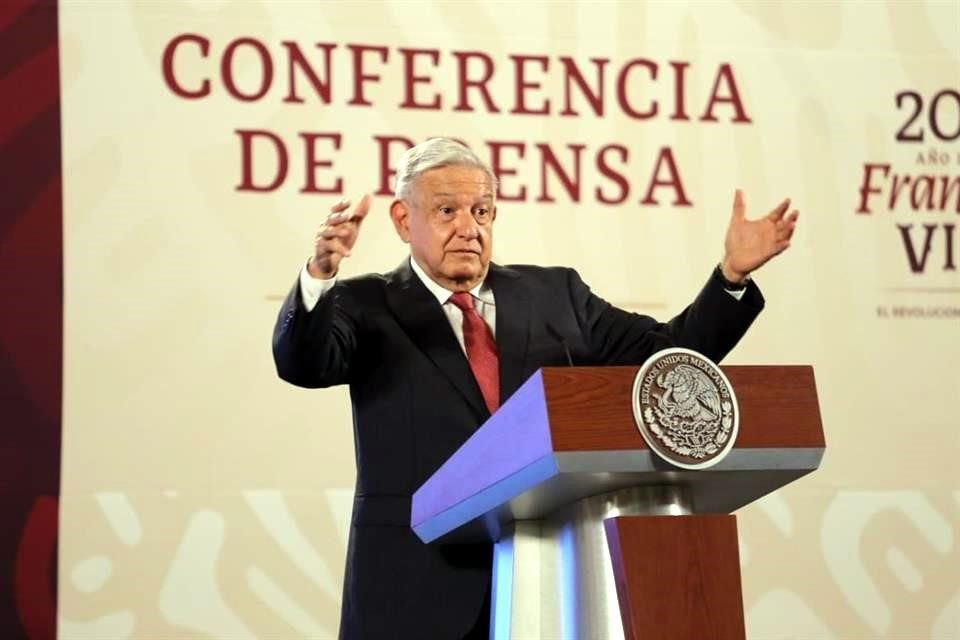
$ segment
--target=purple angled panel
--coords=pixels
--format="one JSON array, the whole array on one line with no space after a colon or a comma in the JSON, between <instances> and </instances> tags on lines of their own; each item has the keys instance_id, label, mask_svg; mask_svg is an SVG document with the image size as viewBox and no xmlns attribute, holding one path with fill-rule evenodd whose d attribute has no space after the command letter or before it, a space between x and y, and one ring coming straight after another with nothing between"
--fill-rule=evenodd
<instances>
[{"instance_id":1,"label":"purple angled panel","mask_svg":"<svg viewBox=\"0 0 960 640\"><path fill-rule=\"evenodd\" d=\"M493 500L498 505L523 492L529 482L539 483L544 472L553 475L548 468L555 468L552 458L552 449L542 375L539 370L527 380L499 410L479 429L415 493L412 504L411 525L420 533L427 520L442 517L445 526L455 527L485 513ZM523 471L538 462L539 472L532 475ZM526 479L519 484L509 481L515 477Z\"/></svg>"}]
</instances>

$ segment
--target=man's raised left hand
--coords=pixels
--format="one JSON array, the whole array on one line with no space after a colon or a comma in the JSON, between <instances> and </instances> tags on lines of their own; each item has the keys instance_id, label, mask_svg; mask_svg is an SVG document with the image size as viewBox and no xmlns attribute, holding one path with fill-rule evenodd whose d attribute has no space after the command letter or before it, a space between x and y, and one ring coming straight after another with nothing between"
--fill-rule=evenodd
<instances>
[{"instance_id":1,"label":"man's raised left hand","mask_svg":"<svg viewBox=\"0 0 960 640\"><path fill-rule=\"evenodd\" d=\"M761 219L747 220L745 200L741 189L736 189L731 218L725 237L725 253L720 266L725 278L734 283L743 283L749 274L789 247L791 238L795 229L799 213L796 209L785 215L790 205L790 198L786 199Z\"/></svg>"}]
</instances>

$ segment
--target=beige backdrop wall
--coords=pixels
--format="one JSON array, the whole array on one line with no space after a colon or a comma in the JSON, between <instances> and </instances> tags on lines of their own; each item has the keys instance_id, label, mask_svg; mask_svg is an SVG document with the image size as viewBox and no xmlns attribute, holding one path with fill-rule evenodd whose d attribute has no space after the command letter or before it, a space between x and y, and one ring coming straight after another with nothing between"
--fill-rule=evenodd
<instances>
[{"instance_id":1,"label":"beige backdrop wall","mask_svg":"<svg viewBox=\"0 0 960 640\"><path fill-rule=\"evenodd\" d=\"M535 3L440 2L60 1L64 152L65 336L64 427L59 589L61 638L330 638L336 631L354 468L349 401L343 388L309 392L281 383L273 369L269 339L279 304L310 250L313 231L339 195L305 193L304 133L340 134L339 150L329 138L316 138L318 188L341 180L345 197L378 189L381 159L374 136L457 135L489 158L491 140L524 145L502 148L507 194L527 186L526 202L501 201L494 248L496 261L572 265L604 297L627 308L667 318L689 302L719 257L734 187L744 188L752 215L760 215L788 194L802 213L793 248L756 275L769 306L727 363L810 363L815 366L829 451L819 472L739 512L745 601L750 639L960 639L960 274L960 94L960 2L683 2ZM260 100L232 98L219 72L225 49L239 37L261 42L273 63L273 82ZM289 148L288 179L272 192L243 191L242 135L237 131L268 130ZM406 255L386 217L390 197L378 195L346 274L390 270ZM476 111L458 111L456 51L486 52L495 70L487 88L501 112L492 114L475 92L469 98ZM607 59L602 119L575 86L570 115L564 115L563 57L570 57L592 84L598 59ZM541 143L570 171L577 144L583 145L579 202L548 169L547 189L556 201L540 203ZM229 72L239 94L254 95L264 77L263 60L250 42L236 45ZM331 93L326 105L300 68L294 78L302 103L289 101L288 46L295 42ZM404 108L403 47L438 51L415 56L416 101L441 97L440 110ZM351 44L387 47L386 63L377 52L362 54L366 69L381 79L363 84L368 106L356 105ZM520 55L547 56L547 70L525 61L527 111L551 99L550 114L514 114ZM266 184L278 167L274 144L261 135L253 144L252 179ZM198 91L209 78L210 96L191 100L177 95L163 74L164 51L182 34L195 34L172 55L172 73L185 90ZM624 101L637 112L658 101L658 115L638 120L618 104L616 74L637 57L657 64L657 80L642 63L626 73ZM603 157L624 179L630 195L619 205L603 204L621 188L595 160L606 145L623 145ZM655 204L641 204L652 176L681 180L689 207L668 184L654 189ZM677 172L656 161L668 147ZM328 73L319 43L333 43ZM386 160L393 163L403 148L393 145Z\"/></svg>"}]
</instances>

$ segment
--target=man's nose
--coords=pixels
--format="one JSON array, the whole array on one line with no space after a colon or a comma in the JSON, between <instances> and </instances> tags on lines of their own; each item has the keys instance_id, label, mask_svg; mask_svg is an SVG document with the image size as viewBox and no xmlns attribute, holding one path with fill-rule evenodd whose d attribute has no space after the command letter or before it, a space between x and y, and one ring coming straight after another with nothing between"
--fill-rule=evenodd
<instances>
[{"instance_id":1,"label":"man's nose","mask_svg":"<svg viewBox=\"0 0 960 640\"><path fill-rule=\"evenodd\" d=\"M471 211L467 210L458 211L455 219L456 231L459 236L470 239L479 237L479 226Z\"/></svg>"}]
</instances>

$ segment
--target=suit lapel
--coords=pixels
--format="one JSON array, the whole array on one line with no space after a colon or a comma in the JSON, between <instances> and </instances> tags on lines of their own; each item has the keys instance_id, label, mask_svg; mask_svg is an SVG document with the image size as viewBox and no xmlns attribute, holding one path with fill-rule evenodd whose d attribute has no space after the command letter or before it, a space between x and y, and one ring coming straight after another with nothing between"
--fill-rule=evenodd
<instances>
[{"instance_id":1,"label":"suit lapel","mask_svg":"<svg viewBox=\"0 0 960 640\"><path fill-rule=\"evenodd\" d=\"M496 308L496 339L499 354L500 396L501 403L507 400L523 382L525 358L528 346L531 315L530 296L519 273L511 269L498 266L491 263L488 280L494 293Z\"/></svg>"},{"instance_id":2,"label":"suit lapel","mask_svg":"<svg viewBox=\"0 0 960 640\"><path fill-rule=\"evenodd\" d=\"M397 321L412 341L438 368L447 378L481 420L486 420L489 414L469 364L451 328L448 320L435 297L429 292L410 267L408 259L389 276L386 292L388 304Z\"/></svg>"}]
</instances>

